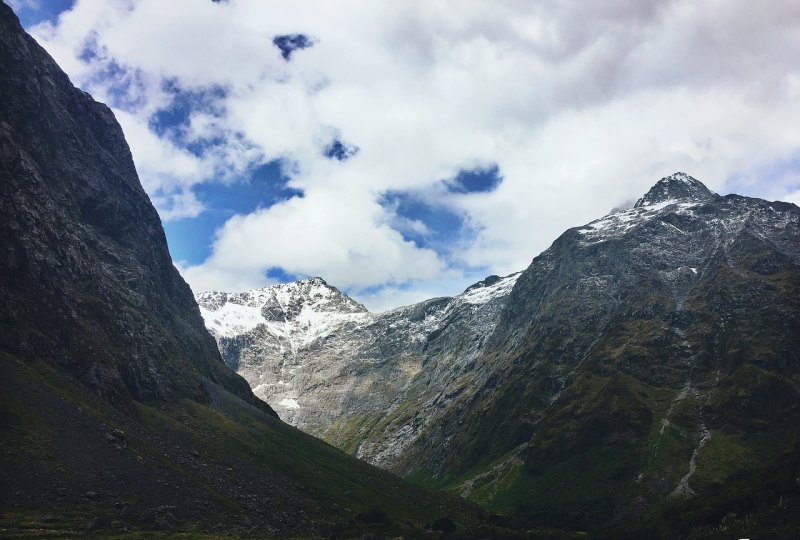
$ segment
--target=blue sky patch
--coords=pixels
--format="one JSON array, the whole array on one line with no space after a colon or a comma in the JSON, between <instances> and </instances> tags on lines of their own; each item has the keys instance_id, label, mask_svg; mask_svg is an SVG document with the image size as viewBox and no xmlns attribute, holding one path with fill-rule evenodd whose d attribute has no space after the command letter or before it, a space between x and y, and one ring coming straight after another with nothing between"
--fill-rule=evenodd
<instances>
[{"instance_id":1,"label":"blue sky patch","mask_svg":"<svg viewBox=\"0 0 800 540\"><path fill-rule=\"evenodd\" d=\"M23 2L19 9L15 10L23 27L28 28L44 21L55 21L60 13L71 8L76 0L46 0L32 5Z\"/></svg>"},{"instance_id":2,"label":"blue sky patch","mask_svg":"<svg viewBox=\"0 0 800 540\"><path fill-rule=\"evenodd\" d=\"M217 103L226 97L225 89L219 86L189 91L183 89L174 81L169 81L163 84L163 89L173 97L170 105L156 112L150 120L150 126L158 135L162 135L168 130L183 125L187 125L192 112L202 110L216 115L220 112Z\"/></svg>"},{"instance_id":3,"label":"blue sky patch","mask_svg":"<svg viewBox=\"0 0 800 540\"><path fill-rule=\"evenodd\" d=\"M499 174L499 168L496 164L486 168L478 168L471 170L463 170L458 173L454 179L446 182L449 191L455 193L465 193L488 192L492 191L497 188L502 181L502 177Z\"/></svg>"},{"instance_id":4,"label":"blue sky patch","mask_svg":"<svg viewBox=\"0 0 800 540\"><path fill-rule=\"evenodd\" d=\"M281 267L272 267L266 270L265 275L268 279L277 281L283 283L295 281L302 278L300 275L287 272Z\"/></svg>"},{"instance_id":5,"label":"blue sky patch","mask_svg":"<svg viewBox=\"0 0 800 540\"><path fill-rule=\"evenodd\" d=\"M127 111L134 111L146 103L147 98L145 90L148 83L143 79L141 71L122 67L117 61L112 60L102 65L104 66L93 74L94 80L102 83L110 99L108 105ZM85 49L82 54L86 55L90 54L89 49Z\"/></svg>"},{"instance_id":6,"label":"blue sky patch","mask_svg":"<svg viewBox=\"0 0 800 540\"><path fill-rule=\"evenodd\" d=\"M181 128L188 128L191 115L195 112L201 111L214 116L218 116L222 114L220 102L225 98L226 92L224 88L219 86L194 90L184 90L172 81L164 84L164 89L174 96L169 106L159 110L150 117L149 122L150 129L159 136L167 138L196 156L201 157L210 148L226 145L226 141L220 137L189 141L185 138L186 130Z\"/></svg>"},{"instance_id":7,"label":"blue sky patch","mask_svg":"<svg viewBox=\"0 0 800 540\"><path fill-rule=\"evenodd\" d=\"M164 225L173 259L191 264L201 264L210 254L215 231L234 215L250 213L260 208L265 208L292 197L302 197L304 192L286 186L287 178L283 175L280 161L274 161L254 169L249 181L229 184L213 183L198 184L194 188L194 193L207 209L197 217L166 221Z\"/></svg>"},{"instance_id":8,"label":"blue sky patch","mask_svg":"<svg viewBox=\"0 0 800 540\"><path fill-rule=\"evenodd\" d=\"M273 37L273 44L280 49L283 60L289 61L293 52L296 50L300 50L311 47L313 45L313 41L303 34L288 34Z\"/></svg>"},{"instance_id":9,"label":"blue sky patch","mask_svg":"<svg viewBox=\"0 0 800 540\"><path fill-rule=\"evenodd\" d=\"M214 239L214 232L233 214L215 209L208 209L195 218L188 218L163 222L169 248L173 261L181 261L186 264L195 265L203 262L212 252L211 245Z\"/></svg>"},{"instance_id":10,"label":"blue sky patch","mask_svg":"<svg viewBox=\"0 0 800 540\"><path fill-rule=\"evenodd\" d=\"M336 159L340 161L345 161L359 152L359 148L355 146L347 144L337 139L336 139L325 148L324 155L329 158Z\"/></svg>"},{"instance_id":11,"label":"blue sky patch","mask_svg":"<svg viewBox=\"0 0 800 540\"><path fill-rule=\"evenodd\" d=\"M750 175L735 175L727 178L725 186L728 192L753 197L769 199L780 198L789 191L800 189L800 185L796 180L800 166L800 152L792 156L759 166Z\"/></svg>"},{"instance_id":12,"label":"blue sky patch","mask_svg":"<svg viewBox=\"0 0 800 540\"><path fill-rule=\"evenodd\" d=\"M83 48L78 56L80 60L86 62L90 62L98 57L96 50L96 41L92 40L87 40L84 44Z\"/></svg>"},{"instance_id":13,"label":"blue sky patch","mask_svg":"<svg viewBox=\"0 0 800 540\"><path fill-rule=\"evenodd\" d=\"M420 247L425 247L444 252L448 246L452 248L465 232L465 223L463 217L451 211L444 206L430 203L413 193L392 191L385 194L380 201L381 205L393 211L400 219L394 225L395 229L402 234L405 240L413 242ZM424 224L424 230L414 227L414 223Z\"/></svg>"}]
</instances>

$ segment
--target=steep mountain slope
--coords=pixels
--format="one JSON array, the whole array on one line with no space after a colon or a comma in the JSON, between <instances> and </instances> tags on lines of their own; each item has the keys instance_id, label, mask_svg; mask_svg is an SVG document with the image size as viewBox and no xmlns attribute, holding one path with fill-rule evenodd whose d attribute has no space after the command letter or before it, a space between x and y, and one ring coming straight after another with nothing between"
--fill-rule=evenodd
<instances>
[{"instance_id":1,"label":"steep mountain slope","mask_svg":"<svg viewBox=\"0 0 800 540\"><path fill-rule=\"evenodd\" d=\"M205 381L221 385L259 408L269 410L251 396L245 384L218 362L214 342L204 330L190 290L172 265L160 220L138 180L127 144L111 111L71 85L67 77L33 40L22 32L8 6L2 6L3 33L0 39L3 74L1 87L0 148L3 170L3 195L0 206L3 289L0 298L1 347L24 358L47 358L88 383L96 392L115 402L184 396L199 400L206 396Z\"/></svg>"},{"instance_id":2,"label":"steep mountain slope","mask_svg":"<svg viewBox=\"0 0 800 540\"><path fill-rule=\"evenodd\" d=\"M207 326L216 338L226 363L247 379L256 394L272 404L284 420L372 463L393 469L408 444L445 409L456 388L469 386L471 364L480 352L516 279L517 274L504 278L490 277L453 298L439 298L375 315L319 278L241 293L208 292L195 295Z\"/></svg>"},{"instance_id":3,"label":"steep mountain slope","mask_svg":"<svg viewBox=\"0 0 800 540\"><path fill-rule=\"evenodd\" d=\"M189 290L172 265L159 218L142 189L121 130L109 109L75 88L49 56L24 31L8 6L0 5L0 385L0 537L77 535L85 530L178 529L215 532L248 531L256 535L354 535L374 531L416 535L439 517L463 530L479 526L470 509L454 497L434 495L342 453L278 420L272 410L252 394L244 380L225 367Z\"/></svg>"},{"instance_id":4,"label":"steep mountain slope","mask_svg":"<svg viewBox=\"0 0 800 540\"><path fill-rule=\"evenodd\" d=\"M437 445L448 443L450 450L444 462L429 462L429 473L494 509L522 512L539 521L586 526L613 522L666 528L672 534L698 527L717 527L724 518L737 527L779 508L798 508L798 485L785 479L799 477L800 408L800 209L791 204L730 195L721 198L687 175L679 173L661 180L632 208L565 232L520 275L479 364L485 383L471 392L438 429L428 431L406 450L410 458L422 462ZM761 525L780 528L792 511L784 509ZM792 464L778 477L775 462Z\"/></svg>"}]
</instances>

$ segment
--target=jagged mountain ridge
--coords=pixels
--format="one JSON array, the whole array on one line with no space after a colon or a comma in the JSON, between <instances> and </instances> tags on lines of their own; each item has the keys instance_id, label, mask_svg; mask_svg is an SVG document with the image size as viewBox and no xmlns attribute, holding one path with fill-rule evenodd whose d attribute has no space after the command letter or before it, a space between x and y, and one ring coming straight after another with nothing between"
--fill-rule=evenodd
<instances>
[{"instance_id":1,"label":"jagged mountain ridge","mask_svg":"<svg viewBox=\"0 0 800 540\"><path fill-rule=\"evenodd\" d=\"M416 537L440 516L462 529L479 525L475 511L454 498L422 490L347 455L281 422L267 405L252 394L247 383L224 365L212 337L206 330L191 292L172 264L160 220L142 188L121 129L110 110L76 88L44 50L23 29L8 5L0 5L0 329L0 537L75 537L88 534L119 537L133 531L159 530L156 535L279 537L357 537L378 532Z\"/></svg>"},{"instance_id":2,"label":"jagged mountain ridge","mask_svg":"<svg viewBox=\"0 0 800 540\"><path fill-rule=\"evenodd\" d=\"M256 394L273 406L284 420L376 464L388 466L425 423L432 421L450 389L457 386L471 360L479 353L518 275L503 277L491 276L452 298L438 298L375 315L319 278L278 285L243 293L198 293L196 297L206 324L217 340L225 362L248 381ZM415 411L414 428L404 423L385 427L381 422L386 413L401 408Z\"/></svg>"},{"instance_id":3,"label":"jagged mountain ridge","mask_svg":"<svg viewBox=\"0 0 800 540\"><path fill-rule=\"evenodd\" d=\"M556 526L610 527L611 534L681 535L723 527L747 535L754 521L767 530L789 531L798 525L787 508L800 508L793 470L800 474L800 423L800 210L795 205L732 195L718 196L688 174L678 173L661 179L634 206L567 231L532 262L492 312L480 346L465 355L445 339L438 355L426 352L400 387L380 388L379 392L403 397L379 409L312 428L336 445L417 481L449 488L498 511L515 513ZM378 373L398 373L404 359L420 354L415 346L385 351L369 366L350 356L354 381L368 381ZM404 328L439 301L432 300L403 309L410 313L394 323ZM305 387L325 386L331 373L310 371ZM375 385L350 386L346 395L374 396ZM469 316L450 337L476 335ZM245 343L251 366L259 363L258 348Z\"/></svg>"}]
</instances>

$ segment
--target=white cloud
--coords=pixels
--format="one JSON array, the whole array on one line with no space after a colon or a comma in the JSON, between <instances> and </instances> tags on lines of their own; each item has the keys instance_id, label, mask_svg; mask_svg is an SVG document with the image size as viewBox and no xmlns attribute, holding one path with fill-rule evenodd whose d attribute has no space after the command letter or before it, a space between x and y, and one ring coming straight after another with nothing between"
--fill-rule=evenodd
<instances>
[{"instance_id":1,"label":"white cloud","mask_svg":"<svg viewBox=\"0 0 800 540\"><path fill-rule=\"evenodd\" d=\"M227 271L236 274L241 271L259 272L278 265L293 274L323 276L340 287L349 288L388 282L402 283L412 279L432 279L440 275L445 266L434 251L419 248L404 240L400 233L380 222L383 218L381 207L358 191L319 188L309 192L304 198L293 198L245 216L234 216L218 232L212 256L199 267L188 268L194 272L210 271L222 276Z\"/></svg>"},{"instance_id":2,"label":"white cloud","mask_svg":"<svg viewBox=\"0 0 800 540\"><path fill-rule=\"evenodd\" d=\"M189 265L184 261L175 261L176 267L195 293L214 290L229 291L241 291L250 290L274 284L274 280L265 279L261 271L248 268L242 269L232 266L219 268L199 267ZM221 282L224 286L220 287Z\"/></svg>"},{"instance_id":3,"label":"white cloud","mask_svg":"<svg viewBox=\"0 0 800 540\"><path fill-rule=\"evenodd\" d=\"M790 202L798 206L800 206L800 190L796 191L788 194L784 197L781 199Z\"/></svg>"},{"instance_id":4,"label":"white cloud","mask_svg":"<svg viewBox=\"0 0 800 540\"><path fill-rule=\"evenodd\" d=\"M290 185L306 195L232 219L219 230L208 261L182 270L195 288L236 289L264 284L263 270L277 265L293 273L323 276L333 284L355 290L384 285L374 306L446 289L446 280L464 278L463 266L504 274L521 269L563 230L603 214L623 200L635 199L660 177L682 169L724 193L731 178L751 178L752 193L781 195L794 188L782 180L782 192L760 174L774 162L792 162L798 151L794 118L800 118L800 68L794 54L800 47L800 4L768 1L757 9L743 0L718 3L616 1L590 4L574 0L560 2L423 0L398 3L317 0L300 4L237 0L219 3L192 0L107 2L80 0L55 26L41 25L32 31L76 82L116 106L144 183L165 218L196 214L203 208L192 196L192 186L209 181L226 181L266 160L282 158L291 171ZM474 232L467 243L436 253L404 240L401 232L427 233L430 226L379 204L382 193L408 190L457 212ZM187 89L224 88L216 110L197 110L179 134L155 134L149 127L152 114L170 103L165 80ZM493 193L451 194L440 183L463 169L497 164L503 181ZM284 61L271 42L274 35L297 32L312 36L316 44ZM334 135L359 147L358 155L343 163L325 159L321 151ZM222 140L198 157L181 146L197 140ZM80 58L88 42L94 45L97 56ZM120 84L129 91L119 99Z\"/></svg>"}]
</instances>

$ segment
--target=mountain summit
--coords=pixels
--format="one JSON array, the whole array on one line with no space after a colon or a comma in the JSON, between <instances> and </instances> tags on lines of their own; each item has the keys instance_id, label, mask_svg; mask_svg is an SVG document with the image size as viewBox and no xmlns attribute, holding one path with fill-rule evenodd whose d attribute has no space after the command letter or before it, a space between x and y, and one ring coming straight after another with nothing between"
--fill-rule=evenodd
<instances>
[{"instance_id":1,"label":"mountain summit","mask_svg":"<svg viewBox=\"0 0 800 540\"><path fill-rule=\"evenodd\" d=\"M283 332L292 334L313 333L332 318L354 314L368 313L366 308L334 287L330 286L320 276L284 284L279 284L241 293L229 293L216 291L199 293L195 297L199 305L207 327L215 337L231 337L250 330L263 323L283 326Z\"/></svg>"},{"instance_id":2,"label":"mountain summit","mask_svg":"<svg viewBox=\"0 0 800 540\"><path fill-rule=\"evenodd\" d=\"M700 203L712 201L719 196L710 190L701 182L684 172L677 172L660 180L641 198L635 203L634 208L665 206L670 204L681 203Z\"/></svg>"}]
</instances>

